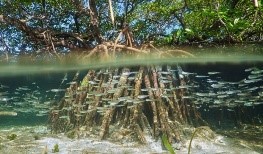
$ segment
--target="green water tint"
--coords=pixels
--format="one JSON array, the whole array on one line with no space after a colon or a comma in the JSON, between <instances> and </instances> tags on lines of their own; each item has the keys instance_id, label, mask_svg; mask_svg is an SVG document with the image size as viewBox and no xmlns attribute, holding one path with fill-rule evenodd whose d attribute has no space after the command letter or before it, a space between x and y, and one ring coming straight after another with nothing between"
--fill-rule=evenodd
<instances>
[{"instance_id":1,"label":"green water tint","mask_svg":"<svg viewBox=\"0 0 263 154\"><path fill-rule=\"evenodd\" d=\"M98 61L94 60L93 62L84 60L82 61L73 59L72 61L68 60L60 63L56 62L52 64L22 64L24 63L5 65L0 65L0 76L24 75L39 73L37 74L46 73L58 72L71 71L81 70L94 69L98 69L108 67L119 67L145 65L163 65L167 64L171 65L180 64L186 64L195 63L199 64L218 63L240 64L241 63L258 63L263 62L263 56L259 55L245 55L241 56L233 55L214 55L205 54L201 55L197 55L196 57L188 57L156 58L156 56L151 56L149 55L135 58L131 57L127 57L121 58L117 60L112 60Z\"/></svg>"},{"instance_id":2,"label":"green water tint","mask_svg":"<svg viewBox=\"0 0 263 154\"><path fill-rule=\"evenodd\" d=\"M254 149L259 152L262 153L263 147L263 125L253 125L245 124L243 128L241 129L223 129L217 130L217 132L229 138L234 139L233 144L240 144L247 148L247 145L250 149Z\"/></svg>"},{"instance_id":3,"label":"green water tint","mask_svg":"<svg viewBox=\"0 0 263 154\"><path fill-rule=\"evenodd\" d=\"M99 63L83 63L60 65L18 65L0 66L0 117L1 125L7 125L16 118L19 121L26 121L25 115L36 120L39 119L44 123L52 106L56 105L59 100L55 96L60 94L65 100L70 99L69 95L64 95L67 88L74 83L81 87L85 87L90 85L96 87L100 81L98 80L86 80L82 78L86 74L88 70L95 69L96 72L107 73L109 68L128 67L135 68L141 65L151 66L154 65L158 68L166 67L168 69L159 69L159 83L170 84L168 76L180 72L178 78L182 77L186 78L187 83L173 88L165 87L164 92L163 99L172 97L170 91L180 89L186 92L181 99L196 107L200 112L203 119L209 122L212 127L224 128L245 127L243 123L256 124L262 125L263 115L262 116L263 96L263 56L228 56L224 57L207 55L193 58L167 58L163 59L147 58L137 58L125 59L118 61L107 61ZM146 93L149 89L143 87L142 92L135 101L132 99L120 97L120 101L113 101L102 98L102 102L108 102L103 106L97 108L97 112L103 115L106 109L114 107L123 107L122 101L126 100L130 108L139 104L148 103L152 101ZM72 108L84 108L77 104L71 107L65 107L56 112L67 112L72 110ZM171 148L168 143L167 136L160 136L167 150L171 152ZM92 96L99 97L103 97L104 94L96 92L91 92L87 94L87 99ZM76 80L73 80L73 76L66 72L72 71L74 75L78 71L83 76ZM126 74L128 81L134 81L134 75L138 72L130 72ZM20 81L25 84L16 84L21 80L21 76L27 76L24 78L29 78L28 82ZM49 86L43 78L38 76L44 76L53 81ZM117 83L121 74L117 74L111 78ZM92 111L92 110L80 111L79 117ZM59 117L62 120L68 120L69 116L66 114ZM129 91L134 91L133 87L122 85ZM107 91L107 93L114 93L118 88ZM44 89L41 85L47 85ZM10 80L8 84L5 80ZM248 140L253 140L253 138L248 138ZM12 125L19 124L14 122ZM29 79L34 76L33 80ZM102 84L101 86L108 86ZM150 89L154 91L157 89ZM91 103L87 101L86 104Z\"/></svg>"},{"instance_id":4,"label":"green water tint","mask_svg":"<svg viewBox=\"0 0 263 154\"><path fill-rule=\"evenodd\" d=\"M0 76L7 78L14 88L13 92L9 92L9 85L6 85L3 80L0 80L0 115L17 116L17 112L22 113L34 113L38 116L47 116L50 108L54 102L55 95L60 94L63 96L67 87L72 84L78 83L78 81L71 82L74 77L68 77L68 71L77 70L84 72L92 68L101 69L107 72L105 68L121 66L137 66L141 63L149 66L154 65L164 66L166 64L170 64L170 70L159 72L162 74L160 79L162 83L166 84L170 83L165 76L170 73L178 72L178 66L182 66L181 75L189 79L189 83L184 86L179 86L175 89L184 89L188 91L188 95L183 96L182 99L188 100L200 110L204 117L218 117L213 114L222 114L230 116L234 119L233 117L240 119L244 119L242 114L238 113L240 109L245 108L254 117L252 108L256 106L262 106L263 102L263 87L262 83L263 77L263 72L262 67L263 61L263 57L257 56L251 57L241 57L233 59L233 57L221 57L222 59L218 57L186 58L154 59L144 60L133 59L116 62L108 62L90 65L78 65L74 66L70 65L66 66L62 65L32 66L15 65L11 66L1 66L0 72ZM36 77L35 81L41 81L37 83L29 79L28 85L18 85L21 75L25 75L34 76L44 76L45 73L47 77L56 76L54 82L50 83L43 92L43 88L36 88L41 84L47 85L45 79ZM81 80L80 87L90 85L96 85L100 81ZM139 95L137 99L143 99L147 102L151 101L147 95ZM253 120L258 123L262 123L262 119L261 115L257 115ZM169 97L169 91L174 90L167 87L165 90L167 94L162 97ZM118 105L121 106L118 102L109 102L109 107ZM221 126L224 116L216 120ZM128 80L133 81L134 79L131 72ZM107 92L114 93L117 89L112 89ZM131 87L125 87L129 90L135 90ZM103 95L98 93L90 94L91 95ZM61 74L57 77L55 73ZM147 91L147 89L142 89L142 91ZM66 94L64 99L68 99ZM137 101L137 103L142 103L142 101ZM44 95L48 97L43 98ZM11 72L7 70L12 70Z\"/></svg>"}]
</instances>

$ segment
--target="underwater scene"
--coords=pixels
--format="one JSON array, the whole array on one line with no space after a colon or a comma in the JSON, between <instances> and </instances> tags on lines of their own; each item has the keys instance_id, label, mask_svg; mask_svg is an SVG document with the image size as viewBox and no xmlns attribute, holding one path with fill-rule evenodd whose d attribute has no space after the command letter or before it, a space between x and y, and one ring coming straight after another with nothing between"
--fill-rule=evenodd
<instances>
[{"instance_id":1,"label":"underwater scene","mask_svg":"<svg viewBox=\"0 0 263 154\"><path fill-rule=\"evenodd\" d=\"M191 59L186 61L181 59L157 60L146 60L138 65L138 61L101 66L87 67L83 65L75 66L55 66L5 65L1 66L0 75L0 153L6 154L23 153L73 153L183 153L263 153L263 61L262 57L243 57L238 60L228 59L222 56L222 60L213 58L200 60Z\"/></svg>"}]
</instances>

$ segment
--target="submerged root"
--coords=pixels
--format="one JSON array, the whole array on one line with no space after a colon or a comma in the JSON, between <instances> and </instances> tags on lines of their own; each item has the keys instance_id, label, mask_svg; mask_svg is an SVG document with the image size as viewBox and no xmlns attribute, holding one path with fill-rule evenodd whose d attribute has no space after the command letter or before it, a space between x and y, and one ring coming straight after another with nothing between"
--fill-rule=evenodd
<instances>
[{"instance_id":1,"label":"submerged root","mask_svg":"<svg viewBox=\"0 0 263 154\"><path fill-rule=\"evenodd\" d=\"M86 132L87 135L93 130L97 129L98 138L106 139L119 131L126 130L131 138L143 143L148 143L145 137L146 133L156 139L160 138L161 134L166 134L170 143L181 141L181 137L183 129L182 124L189 124L193 122L198 125L200 117L194 107L189 101L182 99L182 97L187 91L187 86L183 86L186 82L187 78L177 78L178 74L166 67L152 66L150 67L141 67L117 69L108 69L88 72L81 82L73 82L67 90L63 101L51 111L50 118L51 127L54 132L66 132L73 129Z\"/></svg>"}]
</instances>

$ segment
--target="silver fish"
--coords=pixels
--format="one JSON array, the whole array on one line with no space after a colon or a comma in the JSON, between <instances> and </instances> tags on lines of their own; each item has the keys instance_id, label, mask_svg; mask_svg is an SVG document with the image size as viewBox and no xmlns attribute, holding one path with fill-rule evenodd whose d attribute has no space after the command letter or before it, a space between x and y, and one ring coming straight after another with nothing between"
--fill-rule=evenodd
<instances>
[{"instance_id":1,"label":"silver fish","mask_svg":"<svg viewBox=\"0 0 263 154\"><path fill-rule=\"evenodd\" d=\"M263 79L248 79L250 80L245 79L244 82L245 83L253 83L261 81Z\"/></svg>"},{"instance_id":2,"label":"silver fish","mask_svg":"<svg viewBox=\"0 0 263 154\"><path fill-rule=\"evenodd\" d=\"M245 69L245 72L251 72L252 70L256 70L258 68L254 67L249 68Z\"/></svg>"},{"instance_id":3,"label":"silver fish","mask_svg":"<svg viewBox=\"0 0 263 154\"><path fill-rule=\"evenodd\" d=\"M250 73L253 74L259 74L263 73L263 70L262 70L256 69L258 70L254 70Z\"/></svg>"},{"instance_id":4,"label":"silver fish","mask_svg":"<svg viewBox=\"0 0 263 154\"><path fill-rule=\"evenodd\" d=\"M49 91L54 92L62 92L66 90L64 89L52 89Z\"/></svg>"},{"instance_id":5,"label":"silver fish","mask_svg":"<svg viewBox=\"0 0 263 154\"><path fill-rule=\"evenodd\" d=\"M214 88L222 88L224 86L221 84L212 84L211 87Z\"/></svg>"},{"instance_id":6,"label":"silver fish","mask_svg":"<svg viewBox=\"0 0 263 154\"><path fill-rule=\"evenodd\" d=\"M210 76L201 75L197 75L194 77L199 78L208 78Z\"/></svg>"},{"instance_id":7,"label":"silver fish","mask_svg":"<svg viewBox=\"0 0 263 154\"><path fill-rule=\"evenodd\" d=\"M209 75L213 75L220 74L220 72L208 72Z\"/></svg>"},{"instance_id":8,"label":"silver fish","mask_svg":"<svg viewBox=\"0 0 263 154\"><path fill-rule=\"evenodd\" d=\"M146 95L138 95L139 100L140 99L144 99L150 96Z\"/></svg>"}]
</instances>

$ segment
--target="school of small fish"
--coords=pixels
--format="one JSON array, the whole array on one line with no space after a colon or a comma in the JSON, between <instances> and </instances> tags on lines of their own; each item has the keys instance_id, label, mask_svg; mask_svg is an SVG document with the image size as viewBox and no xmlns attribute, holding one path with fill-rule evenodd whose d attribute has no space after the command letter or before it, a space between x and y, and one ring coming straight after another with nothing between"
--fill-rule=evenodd
<instances>
[{"instance_id":1,"label":"school of small fish","mask_svg":"<svg viewBox=\"0 0 263 154\"><path fill-rule=\"evenodd\" d=\"M208 72L207 75L195 75L191 77L193 81L192 83L198 88L189 89L193 92L190 93L192 102L198 107L205 105L209 106L209 108L215 108L224 107L228 108L228 111L233 111L232 108L239 106L252 107L263 104L263 70L255 67L251 67L244 70L248 75L246 78L240 81L232 82L224 81L221 77L219 72Z\"/></svg>"},{"instance_id":2,"label":"school of small fish","mask_svg":"<svg viewBox=\"0 0 263 154\"><path fill-rule=\"evenodd\" d=\"M244 79L237 82L230 82L224 81L220 76L222 72L207 72L207 74L200 74L182 71L182 70L178 65L176 69L171 68L166 71L158 71L159 76L158 80L165 85L165 84L169 85L172 81L167 78L167 75L172 75L176 76L176 72L179 78L186 77L190 79L186 86L177 86L175 89L184 89L188 92L181 98L186 100L190 103L194 103L198 109L201 105L207 105L211 108L228 107L230 112L233 107L240 106L251 107L263 104L263 70L255 67L249 68L243 70L249 75ZM6 112L7 111L18 113L18 115L22 113L33 113L37 116L44 116L48 115L54 102L54 97L59 94L64 97L66 101L71 101L72 97L67 94L66 89L50 89L43 92L38 86L36 82L34 82L30 85L21 86L10 92L9 87L0 81L0 111ZM87 92L86 103L81 105L76 104L70 107L65 107L61 110L71 110L74 108L84 108L84 106L94 102L92 98L103 97L101 101L106 102L104 106L89 110L83 110L76 116L80 116L94 110L103 115L106 109L112 107L124 107L124 102L128 103L128 108L133 108L136 104L145 102L145 103L153 101L149 97L148 90L155 91L159 89L141 89L142 94L136 98L126 97L120 97L116 100L110 100L101 96L108 94L114 94L120 88L125 88L129 91L135 91L134 87L127 85L123 85L117 86L122 77L126 77L129 82L134 81L135 77L138 72L123 72L122 74L113 76L107 83L103 83L101 87L110 89L106 92L102 93L96 92ZM167 89L162 89L166 92L162 95L163 98L172 97L170 93L173 89L165 88ZM61 84L68 84L66 85L79 84L75 81L66 83L67 79L67 75L64 76ZM97 87L100 81L98 80L94 80L87 83L95 87ZM60 119L69 119L68 115L62 115ZM52 112L61 112L59 111L53 110ZM107 73L107 71L103 71L101 73ZM77 91L80 93L84 91Z\"/></svg>"},{"instance_id":3,"label":"school of small fish","mask_svg":"<svg viewBox=\"0 0 263 154\"><path fill-rule=\"evenodd\" d=\"M50 108L55 101L55 98L59 95L63 96L64 94L65 89L52 89L45 91L38 86L36 82L32 82L30 85L20 86L14 89L12 89L8 86L3 84L0 79L0 115L15 116L25 114L33 114L36 116L46 116L50 113ZM66 74L61 83L65 82L67 74Z\"/></svg>"}]
</instances>

